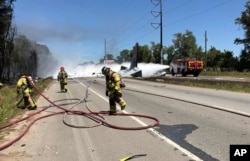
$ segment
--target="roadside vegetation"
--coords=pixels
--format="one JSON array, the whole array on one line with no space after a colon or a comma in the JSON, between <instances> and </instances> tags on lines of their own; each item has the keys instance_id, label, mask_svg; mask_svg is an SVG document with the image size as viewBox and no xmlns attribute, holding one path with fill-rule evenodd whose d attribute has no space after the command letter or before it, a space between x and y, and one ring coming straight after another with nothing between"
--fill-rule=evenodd
<instances>
[{"instance_id":1,"label":"roadside vegetation","mask_svg":"<svg viewBox=\"0 0 250 161\"><path fill-rule=\"evenodd\" d=\"M155 81L157 81L172 84L187 86L194 87L207 88L219 90L224 90L229 91L246 93L250 93L250 72L209 72L211 71L204 72L204 71L200 73L199 77L193 77L192 75L185 77L180 76L170 77L172 76L164 77L156 77L144 78L144 80ZM213 77L229 77L226 79L201 79L199 78L203 76L206 76L210 78ZM247 81L237 80L233 80L229 78L245 78L249 80Z\"/></svg>"},{"instance_id":2,"label":"roadside vegetation","mask_svg":"<svg viewBox=\"0 0 250 161\"><path fill-rule=\"evenodd\" d=\"M2 98L0 101L0 127L11 120L13 118L19 115L22 115L25 111L26 113L27 109L18 108L17 105L17 103L21 100L22 96L21 94L19 95L18 96L16 92L16 88L15 84L10 86L7 85L0 89L0 94ZM43 91L48 87L52 80L52 79L50 76L49 78L43 79L36 83L36 87L41 91ZM35 91L33 93L33 97L32 97L35 101L40 96ZM22 101L21 104L23 103Z\"/></svg>"},{"instance_id":3,"label":"roadside vegetation","mask_svg":"<svg viewBox=\"0 0 250 161\"><path fill-rule=\"evenodd\" d=\"M214 71L210 71L204 72L204 71L200 73L200 76L226 76L230 77L245 78L249 78L250 80L250 72L239 72L235 71L229 72L222 72Z\"/></svg>"},{"instance_id":4,"label":"roadside vegetation","mask_svg":"<svg viewBox=\"0 0 250 161\"><path fill-rule=\"evenodd\" d=\"M244 36L240 37L242 35L236 36L234 40L235 45L241 45L243 49L238 53L234 53L225 48L223 51L217 49L215 44L207 49L200 45L197 44L196 37L190 29L185 29L176 33L172 33L173 35L172 43L167 46L153 41L148 44L140 44L137 52L138 58L137 57L138 63L151 63L168 65L172 61L176 59L196 58L202 60L205 68L209 68L213 71L237 71L239 72L250 71L250 25L249 21L250 17L250 0L246 0L245 8L232 23L239 26L244 32ZM0 19L1 17L0 26L1 30L0 35L0 83L12 83L20 72L24 72L35 77L43 77L48 74L47 72L54 70L55 72L58 65L58 61L54 59L52 54L46 45L42 45L30 40L25 35L17 34L18 28L14 23L15 11L14 5L16 0L2 0L0 3ZM118 56L114 57L114 53L108 53L101 58L99 63L103 63L105 59L111 60L117 63L127 62L131 60L133 53L133 47L131 46L130 48L121 50ZM80 62L84 64L89 62ZM134 43L137 44L136 40Z\"/></svg>"},{"instance_id":5,"label":"roadside vegetation","mask_svg":"<svg viewBox=\"0 0 250 161\"><path fill-rule=\"evenodd\" d=\"M201 72L200 76L216 76L227 77L240 78L244 78L249 79L249 81L248 82L236 81L204 81L200 82L196 81L196 84L194 81L190 82L189 81L189 86L193 86L207 88L215 89L220 90L224 90L238 92L250 93L250 76L250 72L235 72L237 71L231 72L213 72L209 71L211 72Z\"/></svg>"}]
</instances>

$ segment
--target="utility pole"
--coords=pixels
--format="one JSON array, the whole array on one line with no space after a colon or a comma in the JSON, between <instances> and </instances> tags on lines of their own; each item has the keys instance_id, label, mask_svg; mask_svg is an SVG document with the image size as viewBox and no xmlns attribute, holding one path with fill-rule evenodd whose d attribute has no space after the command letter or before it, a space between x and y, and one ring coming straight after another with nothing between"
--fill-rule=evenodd
<instances>
[{"instance_id":1,"label":"utility pole","mask_svg":"<svg viewBox=\"0 0 250 161\"><path fill-rule=\"evenodd\" d=\"M107 61L107 57L106 46L106 38L104 44L105 45L104 48L105 52L104 50L105 56L104 61L106 66L107 64L106 65Z\"/></svg>"},{"instance_id":2,"label":"utility pole","mask_svg":"<svg viewBox=\"0 0 250 161\"><path fill-rule=\"evenodd\" d=\"M207 69L207 31L205 31L205 72Z\"/></svg>"},{"instance_id":3,"label":"utility pole","mask_svg":"<svg viewBox=\"0 0 250 161\"><path fill-rule=\"evenodd\" d=\"M163 47L162 42L163 44L162 39L162 33L163 35L162 26L162 0L158 0L160 1L160 45L161 59L161 64L163 64Z\"/></svg>"},{"instance_id":4,"label":"utility pole","mask_svg":"<svg viewBox=\"0 0 250 161\"><path fill-rule=\"evenodd\" d=\"M163 36L162 25L162 0L152 0L151 1L155 6L160 5L160 12L151 11L152 15L153 14L153 16L157 17L160 16L160 23L152 23L150 24L155 28L161 27L160 28L160 50L161 64L163 64L163 43L162 38L163 40L162 34ZM156 24L159 26L155 27L152 25ZM154 4L154 2L152 1L156 1L159 3ZM156 15L154 15L155 12L156 13L158 14Z\"/></svg>"}]
</instances>

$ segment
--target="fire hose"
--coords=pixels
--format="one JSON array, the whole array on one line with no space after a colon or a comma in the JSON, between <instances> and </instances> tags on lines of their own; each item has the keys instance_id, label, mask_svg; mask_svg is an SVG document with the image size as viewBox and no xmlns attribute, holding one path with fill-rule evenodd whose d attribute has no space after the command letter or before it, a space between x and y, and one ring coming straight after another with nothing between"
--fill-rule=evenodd
<instances>
[{"instance_id":1,"label":"fire hose","mask_svg":"<svg viewBox=\"0 0 250 161\"><path fill-rule=\"evenodd\" d=\"M91 111L87 100L88 94L88 90L89 86L87 86L85 98L81 99L71 99L78 101L69 109L67 109L62 107L58 104L55 103L63 100L53 101L52 101L45 96L32 82L30 82L33 87L37 93L50 103L50 105L45 107L44 108L32 113L25 117L9 123L1 127L0 126L0 130L4 129L10 126L23 121L36 115L40 113L53 106L54 106L61 110L61 111L53 113L52 113L38 117L31 121L26 127L17 137L10 141L2 145L0 145L0 151L5 149L7 148L25 136L25 135L29 130L33 124L37 121L51 116L60 114L64 114L63 123L68 126L76 128L88 128L103 125L107 127L116 129L125 130L141 130L156 127L154 126L159 126L159 120L156 118L151 116L138 114L126 113L115 113L115 116L130 116L144 118L153 120L155 123L151 125L142 126L136 127L123 127L115 125L112 124L106 121L103 115L109 115L109 111L103 111L97 112ZM79 126L73 125L68 123L66 118L68 114L81 115L86 117L96 122L96 124L89 126ZM86 103L86 108L87 108L89 112L85 112L80 110L73 110L73 108L82 103Z\"/></svg>"}]
</instances>

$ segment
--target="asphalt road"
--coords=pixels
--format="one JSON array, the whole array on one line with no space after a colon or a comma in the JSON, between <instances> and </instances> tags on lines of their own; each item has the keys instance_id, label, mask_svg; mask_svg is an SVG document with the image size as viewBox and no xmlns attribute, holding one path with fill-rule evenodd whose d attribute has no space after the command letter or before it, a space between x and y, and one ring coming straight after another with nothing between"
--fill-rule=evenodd
<instances>
[{"instance_id":1,"label":"asphalt road","mask_svg":"<svg viewBox=\"0 0 250 161\"><path fill-rule=\"evenodd\" d=\"M127 102L127 106L124 112L128 113L144 115L155 117L159 119L160 126L144 130L123 130L111 128L103 125L97 126L96 122L85 116L68 113L66 116L64 113L45 118L37 121L23 138L6 149L0 152L0 160L13 161L70 161L118 161L123 158L144 153L146 155L130 160L143 161L182 161L197 160L214 161L218 160L225 161L229 161L229 148L230 144L250 144L250 120L248 116L250 113L250 94L187 87L142 81L137 80L125 79L126 87L123 94L124 98ZM54 81L48 89L43 94L50 100L54 102L61 107L69 109L89 112L89 110L94 111L105 111L109 110L108 99L105 95L104 78L81 78L73 80L70 80L68 86L69 90L68 93L59 93L59 83ZM102 115L105 121L119 127L139 127L154 124L154 120L139 117ZM15 133L13 132L9 139L13 138L33 119L31 118L15 127ZM54 106L50 107L35 117L39 117L49 114L53 114L62 110ZM41 97L38 102L39 110L49 106L51 104L45 99ZM88 91L87 103L83 101L76 106L79 100L83 100L86 96L87 86L89 86ZM243 112L245 116L235 114ZM63 120L70 125L64 125ZM235 112L226 112L225 109ZM218 109L208 107L210 105ZM87 104L89 109L85 108Z\"/></svg>"}]
</instances>

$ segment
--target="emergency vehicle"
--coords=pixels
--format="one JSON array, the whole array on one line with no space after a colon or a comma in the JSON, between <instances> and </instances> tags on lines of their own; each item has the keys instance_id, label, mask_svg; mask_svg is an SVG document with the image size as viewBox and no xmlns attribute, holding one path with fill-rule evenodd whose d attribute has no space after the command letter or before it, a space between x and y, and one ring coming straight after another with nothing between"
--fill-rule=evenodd
<instances>
[{"instance_id":1,"label":"emergency vehicle","mask_svg":"<svg viewBox=\"0 0 250 161\"><path fill-rule=\"evenodd\" d=\"M190 74L194 75L196 78L199 75L203 68L203 62L202 60L190 59L176 59L170 63L170 71L173 76L177 74L181 74L182 76L186 76Z\"/></svg>"}]
</instances>

